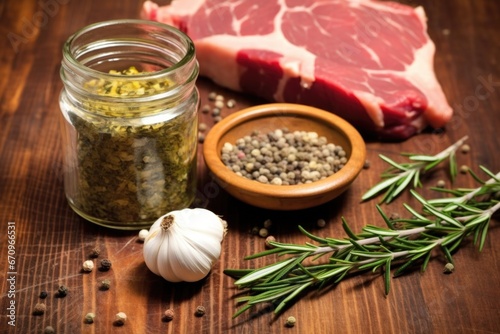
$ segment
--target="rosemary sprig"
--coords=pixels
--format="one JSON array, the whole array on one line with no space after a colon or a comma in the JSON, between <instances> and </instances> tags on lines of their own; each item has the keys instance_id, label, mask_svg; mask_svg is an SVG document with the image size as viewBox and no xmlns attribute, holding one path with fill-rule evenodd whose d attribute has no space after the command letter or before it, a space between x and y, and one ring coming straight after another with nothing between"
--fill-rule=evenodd
<instances>
[{"instance_id":1,"label":"rosemary sprig","mask_svg":"<svg viewBox=\"0 0 500 334\"><path fill-rule=\"evenodd\" d=\"M275 307L274 311L277 315L305 292L313 288L320 289L330 284L337 284L349 274L370 270L374 272L381 271L384 277L385 291L388 295L390 288L392 267L399 266L392 276L398 276L406 272L409 268L419 265L424 272L434 249L441 249L449 263L453 263L452 254L468 236L472 235L481 252L484 246L491 218L500 208L499 196L500 184L500 173L494 174L482 167L492 179L483 182L480 187L470 190L453 190L454 197L450 200L427 200L411 189L412 195L423 205L423 213L418 212L406 204L403 205L413 218L390 220L378 204L376 207L387 227L368 225L363 228L361 233L356 234L351 230L346 221L342 218L343 227L348 237L341 239L322 237L312 234L299 226L300 231L318 244L307 243L303 245L271 242L274 248L245 258L253 259L273 254L292 256L272 264L258 269L228 269L223 272L236 279L235 284L247 294L236 299L238 304L244 304L232 317L236 317L260 303L272 303ZM313 264L315 260L328 255L328 262Z\"/></svg>"},{"instance_id":2,"label":"rosemary sprig","mask_svg":"<svg viewBox=\"0 0 500 334\"><path fill-rule=\"evenodd\" d=\"M457 149L469 138L465 136L454 144L441 152L433 156L418 154L402 154L408 157L412 161L404 163L398 163L384 155L380 154L379 157L391 166L380 176L383 180L367 191L362 197L362 201L368 200L376 196L380 193L385 190L385 193L380 203L389 203L402 193L404 189L411 185L413 188L422 187L420 176L432 169L444 161L449 159L450 175L453 182L457 174L456 153Z\"/></svg>"}]
</instances>

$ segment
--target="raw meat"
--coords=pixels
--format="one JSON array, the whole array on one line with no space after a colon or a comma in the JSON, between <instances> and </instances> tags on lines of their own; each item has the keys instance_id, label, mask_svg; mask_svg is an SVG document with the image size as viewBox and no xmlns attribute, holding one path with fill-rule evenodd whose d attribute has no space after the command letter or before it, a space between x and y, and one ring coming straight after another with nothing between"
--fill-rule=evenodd
<instances>
[{"instance_id":1,"label":"raw meat","mask_svg":"<svg viewBox=\"0 0 500 334\"><path fill-rule=\"evenodd\" d=\"M406 139L430 125L435 128L443 127L451 117L452 110L434 74L433 63L435 48L427 33L426 16L422 7L413 8L399 3L363 0L174 0L169 6L160 6L148 0L144 4L141 17L177 26L194 40L200 65L200 74L227 88L248 93L273 101L307 104L333 112L349 121L365 134L373 134L386 139Z\"/></svg>"}]
</instances>

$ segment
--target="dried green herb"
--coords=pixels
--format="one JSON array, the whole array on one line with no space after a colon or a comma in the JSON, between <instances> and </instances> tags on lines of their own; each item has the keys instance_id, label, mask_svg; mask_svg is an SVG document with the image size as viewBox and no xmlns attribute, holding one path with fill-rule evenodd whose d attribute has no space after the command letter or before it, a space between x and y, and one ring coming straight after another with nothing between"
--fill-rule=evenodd
<instances>
[{"instance_id":1,"label":"dried green herb","mask_svg":"<svg viewBox=\"0 0 500 334\"><path fill-rule=\"evenodd\" d=\"M153 116L177 105L157 105L152 107L134 101L134 97L142 97L164 92L172 88L173 83L166 81L150 81L132 80L126 76L138 74L136 68L130 68L120 73L114 70L115 79L107 81L103 79L89 81L84 86L88 91L88 97L82 100L82 108L88 112L71 112L69 116L77 134L74 162L75 176L67 186L70 190L70 203L75 210L90 220L106 224L116 222L137 224L151 222L165 212L188 206L194 198L196 177L197 122L194 118L196 113L173 113L169 119L163 116L157 119Z\"/></svg>"}]
</instances>

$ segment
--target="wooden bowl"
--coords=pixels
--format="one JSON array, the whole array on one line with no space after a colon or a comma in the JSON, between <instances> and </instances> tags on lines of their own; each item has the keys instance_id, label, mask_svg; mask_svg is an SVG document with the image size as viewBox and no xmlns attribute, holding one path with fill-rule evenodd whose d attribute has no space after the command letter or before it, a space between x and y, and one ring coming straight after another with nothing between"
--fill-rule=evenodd
<instances>
[{"instance_id":1,"label":"wooden bowl","mask_svg":"<svg viewBox=\"0 0 500 334\"><path fill-rule=\"evenodd\" d=\"M335 115L323 110L303 105L282 103L273 103L248 108L230 115L215 125L209 132L204 140L203 155L207 166L212 173L217 183L230 194L242 201L257 207L276 210L295 210L313 207L332 200L344 192L355 179L362 169L365 161L366 152L365 143L357 130L346 121ZM278 185L264 184L238 175L228 168L221 160L221 150L225 142L234 144L236 140L250 134L255 130L265 133L286 127L291 131L295 130L316 132L321 136L325 136L329 143L342 146L347 155L348 161L339 171L324 179L307 184L293 185Z\"/></svg>"}]
</instances>

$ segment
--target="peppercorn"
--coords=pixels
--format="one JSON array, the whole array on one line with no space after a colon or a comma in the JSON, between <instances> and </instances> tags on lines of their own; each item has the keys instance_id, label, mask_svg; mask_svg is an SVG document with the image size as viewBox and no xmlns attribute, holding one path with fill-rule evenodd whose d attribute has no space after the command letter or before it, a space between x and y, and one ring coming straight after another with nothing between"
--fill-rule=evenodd
<instances>
[{"instance_id":1,"label":"peppercorn","mask_svg":"<svg viewBox=\"0 0 500 334\"><path fill-rule=\"evenodd\" d=\"M60 298L62 298L66 296L67 296L68 290L68 288L64 285L60 285L58 288L57 292L57 296Z\"/></svg>"},{"instance_id":2,"label":"peppercorn","mask_svg":"<svg viewBox=\"0 0 500 334\"><path fill-rule=\"evenodd\" d=\"M43 333L46 334L53 334L55 333L55 329L51 326L46 326Z\"/></svg>"},{"instance_id":3,"label":"peppercorn","mask_svg":"<svg viewBox=\"0 0 500 334\"><path fill-rule=\"evenodd\" d=\"M85 323L90 324L92 324L94 322L95 314L90 312L86 314L84 319Z\"/></svg>"},{"instance_id":4,"label":"peppercorn","mask_svg":"<svg viewBox=\"0 0 500 334\"><path fill-rule=\"evenodd\" d=\"M110 286L111 283L109 279L105 279L101 281L100 289L103 290L109 290Z\"/></svg>"},{"instance_id":5,"label":"peppercorn","mask_svg":"<svg viewBox=\"0 0 500 334\"><path fill-rule=\"evenodd\" d=\"M318 219L316 225L317 223L317 226L321 228L326 226L326 221L323 219Z\"/></svg>"},{"instance_id":6,"label":"peppercorn","mask_svg":"<svg viewBox=\"0 0 500 334\"><path fill-rule=\"evenodd\" d=\"M263 238L266 238L267 237L269 233L267 229L265 228L261 228L259 231L259 236Z\"/></svg>"},{"instance_id":7,"label":"peppercorn","mask_svg":"<svg viewBox=\"0 0 500 334\"><path fill-rule=\"evenodd\" d=\"M204 143L205 139L205 135L203 133L199 132L198 135L198 142L201 143L199 144Z\"/></svg>"},{"instance_id":8,"label":"peppercorn","mask_svg":"<svg viewBox=\"0 0 500 334\"><path fill-rule=\"evenodd\" d=\"M174 317L174 311L171 309L167 309L164 313L164 320L167 322L172 321Z\"/></svg>"},{"instance_id":9,"label":"peppercorn","mask_svg":"<svg viewBox=\"0 0 500 334\"><path fill-rule=\"evenodd\" d=\"M460 167L460 171L462 174L466 174L468 172L469 168L467 165L463 165Z\"/></svg>"},{"instance_id":10,"label":"peppercorn","mask_svg":"<svg viewBox=\"0 0 500 334\"><path fill-rule=\"evenodd\" d=\"M276 240L274 236L268 236L265 241L265 244L266 248L274 248L274 247L271 243L271 242L275 242Z\"/></svg>"},{"instance_id":11,"label":"peppercorn","mask_svg":"<svg viewBox=\"0 0 500 334\"><path fill-rule=\"evenodd\" d=\"M93 270L94 266L94 262L91 260L85 260L82 266L82 270L85 272L91 272Z\"/></svg>"},{"instance_id":12,"label":"peppercorn","mask_svg":"<svg viewBox=\"0 0 500 334\"><path fill-rule=\"evenodd\" d=\"M195 316L200 317L202 317L206 312L205 307L203 306L199 306L196 308L195 315Z\"/></svg>"},{"instance_id":13,"label":"peppercorn","mask_svg":"<svg viewBox=\"0 0 500 334\"><path fill-rule=\"evenodd\" d=\"M233 99L231 99L227 101L226 105L228 108L232 108L235 107L236 103L237 102Z\"/></svg>"},{"instance_id":14,"label":"peppercorn","mask_svg":"<svg viewBox=\"0 0 500 334\"><path fill-rule=\"evenodd\" d=\"M112 264L110 260L108 259L102 259L100 263L100 270L103 271L108 271L111 267Z\"/></svg>"},{"instance_id":15,"label":"peppercorn","mask_svg":"<svg viewBox=\"0 0 500 334\"><path fill-rule=\"evenodd\" d=\"M264 221L263 226L264 228L269 229L270 229L272 225L272 220L270 219L268 219Z\"/></svg>"},{"instance_id":16,"label":"peppercorn","mask_svg":"<svg viewBox=\"0 0 500 334\"><path fill-rule=\"evenodd\" d=\"M220 109L219 110L223 108L224 108L224 104L223 100L216 100L214 104L216 108Z\"/></svg>"},{"instance_id":17,"label":"peppercorn","mask_svg":"<svg viewBox=\"0 0 500 334\"><path fill-rule=\"evenodd\" d=\"M438 188L444 188L446 184L444 180L439 180L436 185Z\"/></svg>"},{"instance_id":18,"label":"peppercorn","mask_svg":"<svg viewBox=\"0 0 500 334\"><path fill-rule=\"evenodd\" d=\"M287 318L285 325L288 327L294 327L296 322L296 318L292 316L291 316Z\"/></svg>"},{"instance_id":19,"label":"peppercorn","mask_svg":"<svg viewBox=\"0 0 500 334\"><path fill-rule=\"evenodd\" d=\"M95 247L97 248L92 249L91 254L90 252L90 257L93 258L97 258L99 256L100 252L99 248Z\"/></svg>"},{"instance_id":20,"label":"peppercorn","mask_svg":"<svg viewBox=\"0 0 500 334\"><path fill-rule=\"evenodd\" d=\"M48 295L49 294L45 291L41 291L39 295L40 300L41 299L45 299Z\"/></svg>"},{"instance_id":21,"label":"peppercorn","mask_svg":"<svg viewBox=\"0 0 500 334\"><path fill-rule=\"evenodd\" d=\"M371 162L369 160L365 160L363 167L363 169L369 169L371 165Z\"/></svg>"},{"instance_id":22,"label":"peppercorn","mask_svg":"<svg viewBox=\"0 0 500 334\"><path fill-rule=\"evenodd\" d=\"M455 268L453 264L451 263L446 263L446 265L444 267L443 272L446 274L451 274L454 270Z\"/></svg>"},{"instance_id":23,"label":"peppercorn","mask_svg":"<svg viewBox=\"0 0 500 334\"><path fill-rule=\"evenodd\" d=\"M42 315L44 314L46 309L46 305L43 303L37 303L34 308L33 311L33 315Z\"/></svg>"},{"instance_id":24,"label":"peppercorn","mask_svg":"<svg viewBox=\"0 0 500 334\"><path fill-rule=\"evenodd\" d=\"M464 153L464 154L469 152L470 150L470 146L467 144L465 144L461 146L461 152Z\"/></svg>"},{"instance_id":25,"label":"peppercorn","mask_svg":"<svg viewBox=\"0 0 500 334\"><path fill-rule=\"evenodd\" d=\"M400 218L400 217L399 213L395 212L392 212L389 218L391 220L396 220Z\"/></svg>"},{"instance_id":26,"label":"peppercorn","mask_svg":"<svg viewBox=\"0 0 500 334\"><path fill-rule=\"evenodd\" d=\"M208 95L208 99L211 101L215 101L216 97L217 97L217 93L215 92L210 92Z\"/></svg>"},{"instance_id":27,"label":"peppercorn","mask_svg":"<svg viewBox=\"0 0 500 334\"><path fill-rule=\"evenodd\" d=\"M207 125L206 123L200 123L198 127L200 132L204 132L206 131L208 126Z\"/></svg>"},{"instance_id":28,"label":"peppercorn","mask_svg":"<svg viewBox=\"0 0 500 334\"><path fill-rule=\"evenodd\" d=\"M211 108L210 109L210 105L206 104L204 105L203 105L201 109L202 113L206 113L205 114L209 112Z\"/></svg>"},{"instance_id":29,"label":"peppercorn","mask_svg":"<svg viewBox=\"0 0 500 334\"><path fill-rule=\"evenodd\" d=\"M120 312L115 315L115 320L114 324L117 326L121 326L124 325L127 319L127 317L125 313L124 312Z\"/></svg>"}]
</instances>

